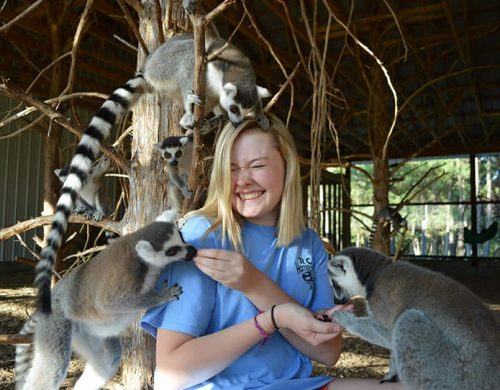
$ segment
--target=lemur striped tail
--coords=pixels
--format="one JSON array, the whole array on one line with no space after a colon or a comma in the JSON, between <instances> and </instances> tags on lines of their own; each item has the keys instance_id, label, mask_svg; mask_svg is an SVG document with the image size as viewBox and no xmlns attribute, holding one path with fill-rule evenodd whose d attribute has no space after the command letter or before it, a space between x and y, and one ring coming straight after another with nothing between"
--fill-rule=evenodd
<instances>
[{"instance_id":1,"label":"lemur striped tail","mask_svg":"<svg viewBox=\"0 0 500 390\"><path fill-rule=\"evenodd\" d=\"M18 344L16 347L15 368L16 378L16 389L22 389L28 373L32 366L33 350L32 344ZM19 333L22 335L33 335L36 327L37 319L36 314L26 321L23 326Z\"/></svg>"},{"instance_id":2,"label":"lemur striped tail","mask_svg":"<svg viewBox=\"0 0 500 390\"><path fill-rule=\"evenodd\" d=\"M40 260L36 266L34 283L38 290L38 309L45 314L51 314L51 276L55 257L65 234L69 218L74 209L77 194L86 181L93 163L98 157L101 145L104 139L108 137L112 127L119 117L125 113L146 90L147 84L142 74L138 73L135 77L131 79L123 86L115 90L102 105L99 110L92 118L76 148L75 154L71 161L68 175L62 187L60 196L56 205L56 210L47 239L47 244L42 251Z\"/></svg>"}]
</instances>

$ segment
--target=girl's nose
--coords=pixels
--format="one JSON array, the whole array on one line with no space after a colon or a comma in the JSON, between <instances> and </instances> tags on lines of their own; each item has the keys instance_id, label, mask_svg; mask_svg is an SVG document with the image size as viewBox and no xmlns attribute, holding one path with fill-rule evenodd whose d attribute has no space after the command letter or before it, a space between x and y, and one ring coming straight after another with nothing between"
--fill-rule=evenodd
<instances>
[{"instance_id":1,"label":"girl's nose","mask_svg":"<svg viewBox=\"0 0 500 390\"><path fill-rule=\"evenodd\" d=\"M252 181L252 178L250 169L244 168L239 168L235 173L236 177L235 178L237 183L241 185L246 184Z\"/></svg>"}]
</instances>

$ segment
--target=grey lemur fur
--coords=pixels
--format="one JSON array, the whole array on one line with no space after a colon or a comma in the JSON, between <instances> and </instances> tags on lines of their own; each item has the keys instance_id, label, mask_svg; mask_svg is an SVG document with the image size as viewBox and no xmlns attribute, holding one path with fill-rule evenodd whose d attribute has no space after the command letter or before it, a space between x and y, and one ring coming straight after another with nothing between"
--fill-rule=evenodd
<instances>
[{"instance_id":1,"label":"grey lemur fur","mask_svg":"<svg viewBox=\"0 0 500 390\"><path fill-rule=\"evenodd\" d=\"M396 234L400 229L407 226L407 220L398 212L397 208L392 208L388 206L383 208L378 212L377 216L373 218L372 224L368 240L368 247L373 249L373 245L375 236L379 222L381 222L385 225L389 223L392 225L392 230L390 234L392 236Z\"/></svg>"},{"instance_id":2,"label":"grey lemur fur","mask_svg":"<svg viewBox=\"0 0 500 390\"><path fill-rule=\"evenodd\" d=\"M169 207L181 210L183 197L179 196L179 191L186 198L191 198L192 193L188 186L188 180L192 157L193 145L193 134L181 136L171 136L166 138L161 142L154 145L155 148L167 162L168 166L168 175L169 179L168 192L168 203Z\"/></svg>"},{"instance_id":3,"label":"grey lemur fur","mask_svg":"<svg viewBox=\"0 0 500 390\"><path fill-rule=\"evenodd\" d=\"M95 163L92 167L88 175L87 181L80 190L77 195L74 212L77 214L82 214L88 219L99 221L106 216L110 215L111 202L104 188L103 177L110 167L110 159L103 154ZM54 171L63 184L66 179L70 168L69 165L61 169L57 169Z\"/></svg>"},{"instance_id":4,"label":"grey lemur fur","mask_svg":"<svg viewBox=\"0 0 500 390\"><path fill-rule=\"evenodd\" d=\"M159 290L155 289L158 276L163 268L174 261L192 259L197 250L184 242L175 223L176 210L166 210L152 223L133 233L117 239L95 257L69 273L57 283L53 290L53 311L50 317L37 311L26 323L21 333L34 335L32 348L20 345L16 350L16 389L31 390L42 390L58 389L66 376L72 348L86 360L84 372L75 385L75 389L84 390L99 389L111 379L119 366L121 355L120 335L144 310L180 297L182 288L176 285L171 287L165 286Z\"/></svg>"},{"instance_id":5,"label":"grey lemur fur","mask_svg":"<svg viewBox=\"0 0 500 390\"><path fill-rule=\"evenodd\" d=\"M346 248L330 259L328 266L337 304L342 303L357 295L367 299L368 316L356 317L352 312L336 311L331 318L352 333L372 343L391 350L391 363L389 372L384 379L389 381L398 378L406 389L444 390L449 389L479 389L484 390L498 388L500 381L500 326L493 314L478 297L463 285L444 275L403 261L394 262L384 254L367 248Z\"/></svg>"},{"instance_id":6,"label":"grey lemur fur","mask_svg":"<svg viewBox=\"0 0 500 390\"><path fill-rule=\"evenodd\" d=\"M154 92L164 95L175 103L184 105L185 113L180 122L183 127L189 127L193 125L192 103L200 103L200 99L191 93L194 76L194 41L192 33L172 37L148 56L141 71L123 86L115 90L92 118L79 143L70 164L69 173L63 184L50 230L47 237L47 244L41 253L41 258L36 267L34 283L38 290L38 304L42 313L51 314L51 275L55 257L67 229L68 219L73 210L80 190L87 183L92 164L98 156L101 144L109 135L111 128L118 118L128 111L141 95L147 92ZM268 122L262 111L261 97L270 95L267 90L256 85L256 78L249 59L236 47L230 44L215 58L207 64L206 79L206 113L220 106L226 112L231 122L238 124L247 116L252 116L258 119L264 128ZM206 51L209 55L227 43L213 34L207 34Z\"/></svg>"}]
</instances>

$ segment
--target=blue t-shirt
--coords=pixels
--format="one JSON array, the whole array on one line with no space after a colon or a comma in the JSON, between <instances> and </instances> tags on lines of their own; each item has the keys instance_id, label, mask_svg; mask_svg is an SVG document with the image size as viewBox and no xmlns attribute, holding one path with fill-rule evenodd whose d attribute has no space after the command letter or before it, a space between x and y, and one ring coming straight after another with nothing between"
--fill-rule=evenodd
<instances>
[{"instance_id":1,"label":"blue t-shirt","mask_svg":"<svg viewBox=\"0 0 500 390\"><path fill-rule=\"evenodd\" d=\"M168 266L159 277L158 285L178 283L184 289L180 299L148 310L141 322L142 328L155 337L159 328L185 333L197 337L213 333L254 317L259 311L241 292L228 288L205 275L191 262L177 262ZM299 237L286 247L276 247L277 231L275 227L263 226L245 222L242 229L243 255L257 268L275 282L289 295L304 306L314 311L333 307L333 293L327 278L327 255L317 234L306 228ZM331 381L331 377L324 376L312 377L312 361L295 348L278 332L274 332L267 343L255 345L214 377L188 389L280 389L295 390L316 389ZM222 245L220 230L205 234L211 223L207 218L196 216L189 219L181 230L184 240L198 249L214 248L232 250L229 242Z\"/></svg>"}]
</instances>

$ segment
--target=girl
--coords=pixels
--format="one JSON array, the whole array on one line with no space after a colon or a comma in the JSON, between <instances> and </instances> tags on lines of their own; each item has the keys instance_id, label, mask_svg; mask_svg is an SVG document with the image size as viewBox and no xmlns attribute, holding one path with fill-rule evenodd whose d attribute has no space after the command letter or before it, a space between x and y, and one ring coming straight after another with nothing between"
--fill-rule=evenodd
<instances>
[{"instance_id":1,"label":"girl","mask_svg":"<svg viewBox=\"0 0 500 390\"><path fill-rule=\"evenodd\" d=\"M144 329L156 337L156 352L155 389L311 389L326 388L333 378L326 376L311 377L313 360L332 366L338 360L341 348L341 328L334 323L319 321L313 313L333 306L333 294L327 278L327 254L318 235L304 225L299 166L294 142L284 124L273 116L268 130L262 130L255 121L246 121L235 129L230 123L222 130L216 143L213 165L206 203L201 209L186 215L182 233L185 240L199 250L193 263L179 262L166 269L158 282L180 283L184 291L179 301L150 309L141 322ZM332 311L346 308L339 305L325 313L330 316ZM334 388L341 389L336 380Z\"/></svg>"}]
</instances>

